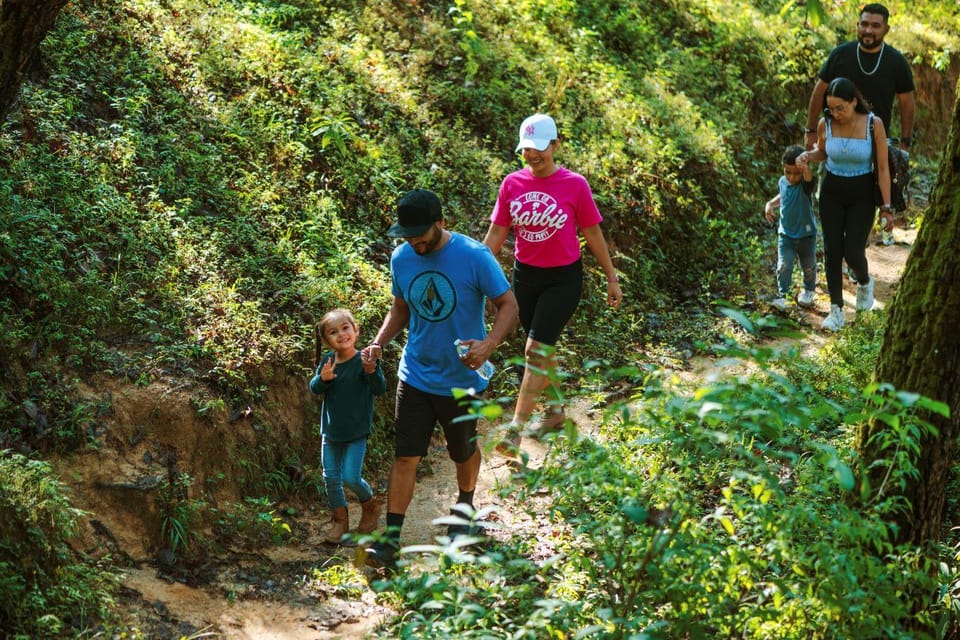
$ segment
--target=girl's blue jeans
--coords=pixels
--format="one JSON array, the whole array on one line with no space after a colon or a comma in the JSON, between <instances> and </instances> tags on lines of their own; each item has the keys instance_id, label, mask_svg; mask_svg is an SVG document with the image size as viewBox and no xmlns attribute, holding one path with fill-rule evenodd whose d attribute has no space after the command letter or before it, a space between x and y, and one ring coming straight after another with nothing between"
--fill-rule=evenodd
<instances>
[{"instance_id":1,"label":"girl's blue jeans","mask_svg":"<svg viewBox=\"0 0 960 640\"><path fill-rule=\"evenodd\" d=\"M349 442L330 442L325 436L322 440L321 458L329 508L334 509L346 506L346 498L344 492L345 486L355 493L361 502L367 502L373 495L371 488L361 475L366 451L367 439L362 438Z\"/></svg>"}]
</instances>

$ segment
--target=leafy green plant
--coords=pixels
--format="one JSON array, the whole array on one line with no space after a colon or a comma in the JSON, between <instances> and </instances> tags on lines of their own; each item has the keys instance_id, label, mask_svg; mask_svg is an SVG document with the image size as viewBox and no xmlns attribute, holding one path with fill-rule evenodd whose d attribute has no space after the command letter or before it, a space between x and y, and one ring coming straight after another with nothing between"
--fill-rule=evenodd
<instances>
[{"instance_id":1,"label":"leafy green plant","mask_svg":"<svg viewBox=\"0 0 960 640\"><path fill-rule=\"evenodd\" d=\"M761 638L855 637L923 637L932 620L932 603L922 599L934 587L928 560L914 548L896 546L890 520L903 505L895 498L871 500L863 488L850 433L863 421L881 419L892 425L915 425L886 432L885 448L891 452L890 483L915 472L908 455L921 433L914 410L917 399L874 386L838 400L820 395L810 386L797 386L779 369L794 366L769 348L729 346L727 356L740 358L749 372L689 391L666 386L651 376L631 401L607 408L598 440L567 433L554 437L553 448L541 468L521 473L522 485L506 487L519 504L529 504L532 517L550 517L555 536L532 541L517 537L468 553L420 549L437 555L436 570L407 572L376 588L393 588L404 595L406 613L391 624L391 631L433 637L484 637L482 629L497 629L513 637L539 637L558 632L578 637L733 637L745 633Z\"/></svg>"},{"instance_id":2,"label":"leafy green plant","mask_svg":"<svg viewBox=\"0 0 960 640\"><path fill-rule=\"evenodd\" d=\"M97 562L86 562L74 552L68 542L77 535L79 519L85 515L70 504L65 488L53 475L49 465L3 449L0 453L0 535L0 625L11 638L57 638L82 634L94 628L98 622L110 620L119 578L109 567Z\"/></svg>"},{"instance_id":3,"label":"leafy green plant","mask_svg":"<svg viewBox=\"0 0 960 640\"><path fill-rule=\"evenodd\" d=\"M203 501L189 498L189 493L193 480L189 474L181 472L170 478L163 480L157 488L157 502L160 518L160 538L174 557L179 553L190 551L192 545L200 536L198 529L202 512L206 505Z\"/></svg>"}]
</instances>

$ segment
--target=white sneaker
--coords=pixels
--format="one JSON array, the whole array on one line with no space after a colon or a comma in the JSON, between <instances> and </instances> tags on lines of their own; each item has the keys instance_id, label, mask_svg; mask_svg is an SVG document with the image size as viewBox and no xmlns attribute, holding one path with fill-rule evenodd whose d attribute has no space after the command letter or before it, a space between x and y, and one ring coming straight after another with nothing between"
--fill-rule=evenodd
<instances>
[{"instance_id":1,"label":"white sneaker","mask_svg":"<svg viewBox=\"0 0 960 640\"><path fill-rule=\"evenodd\" d=\"M843 311L841 307L836 305L831 305L831 309L828 315L822 324L822 329L837 332L844 326L845 320Z\"/></svg>"},{"instance_id":2,"label":"white sneaker","mask_svg":"<svg viewBox=\"0 0 960 640\"><path fill-rule=\"evenodd\" d=\"M802 290L798 296L797 301L798 305L805 307L809 307L813 306L815 293L812 291Z\"/></svg>"},{"instance_id":3,"label":"white sneaker","mask_svg":"<svg viewBox=\"0 0 960 640\"><path fill-rule=\"evenodd\" d=\"M874 280L872 276L867 284L857 286L856 303L856 309L859 311L868 311L874 306Z\"/></svg>"},{"instance_id":4,"label":"white sneaker","mask_svg":"<svg viewBox=\"0 0 960 640\"><path fill-rule=\"evenodd\" d=\"M781 297L777 297L771 301L771 306L780 311L787 311L787 302L785 298Z\"/></svg>"}]
</instances>

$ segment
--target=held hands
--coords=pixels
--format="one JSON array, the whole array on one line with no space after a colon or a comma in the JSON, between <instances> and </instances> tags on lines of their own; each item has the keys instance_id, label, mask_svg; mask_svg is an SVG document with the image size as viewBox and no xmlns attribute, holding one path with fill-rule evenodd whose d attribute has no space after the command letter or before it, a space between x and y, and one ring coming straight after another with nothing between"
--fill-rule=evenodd
<instances>
[{"instance_id":1,"label":"held hands","mask_svg":"<svg viewBox=\"0 0 960 640\"><path fill-rule=\"evenodd\" d=\"M363 371L367 374L373 373L376 369L378 361L382 353L382 348L378 343L373 343L361 351L361 358Z\"/></svg>"}]
</instances>

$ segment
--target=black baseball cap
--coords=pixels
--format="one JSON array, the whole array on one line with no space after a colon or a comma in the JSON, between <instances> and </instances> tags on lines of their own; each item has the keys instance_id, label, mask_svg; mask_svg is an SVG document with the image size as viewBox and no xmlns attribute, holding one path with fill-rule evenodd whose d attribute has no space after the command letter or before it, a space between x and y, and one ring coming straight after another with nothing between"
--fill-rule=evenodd
<instances>
[{"instance_id":1,"label":"black baseball cap","mask_svg":"<svg viewBox=\"0 0 960 640\"><path fill-rule=\"evenodd\" d=\"M441 205L439 198L434 192L424 189L416 189L406 193L399 201L397 207L398 222L389 228L387 236L397 238L408 238L422 235L437 221L442 220Z\"/></svg>"}]
</instances>

